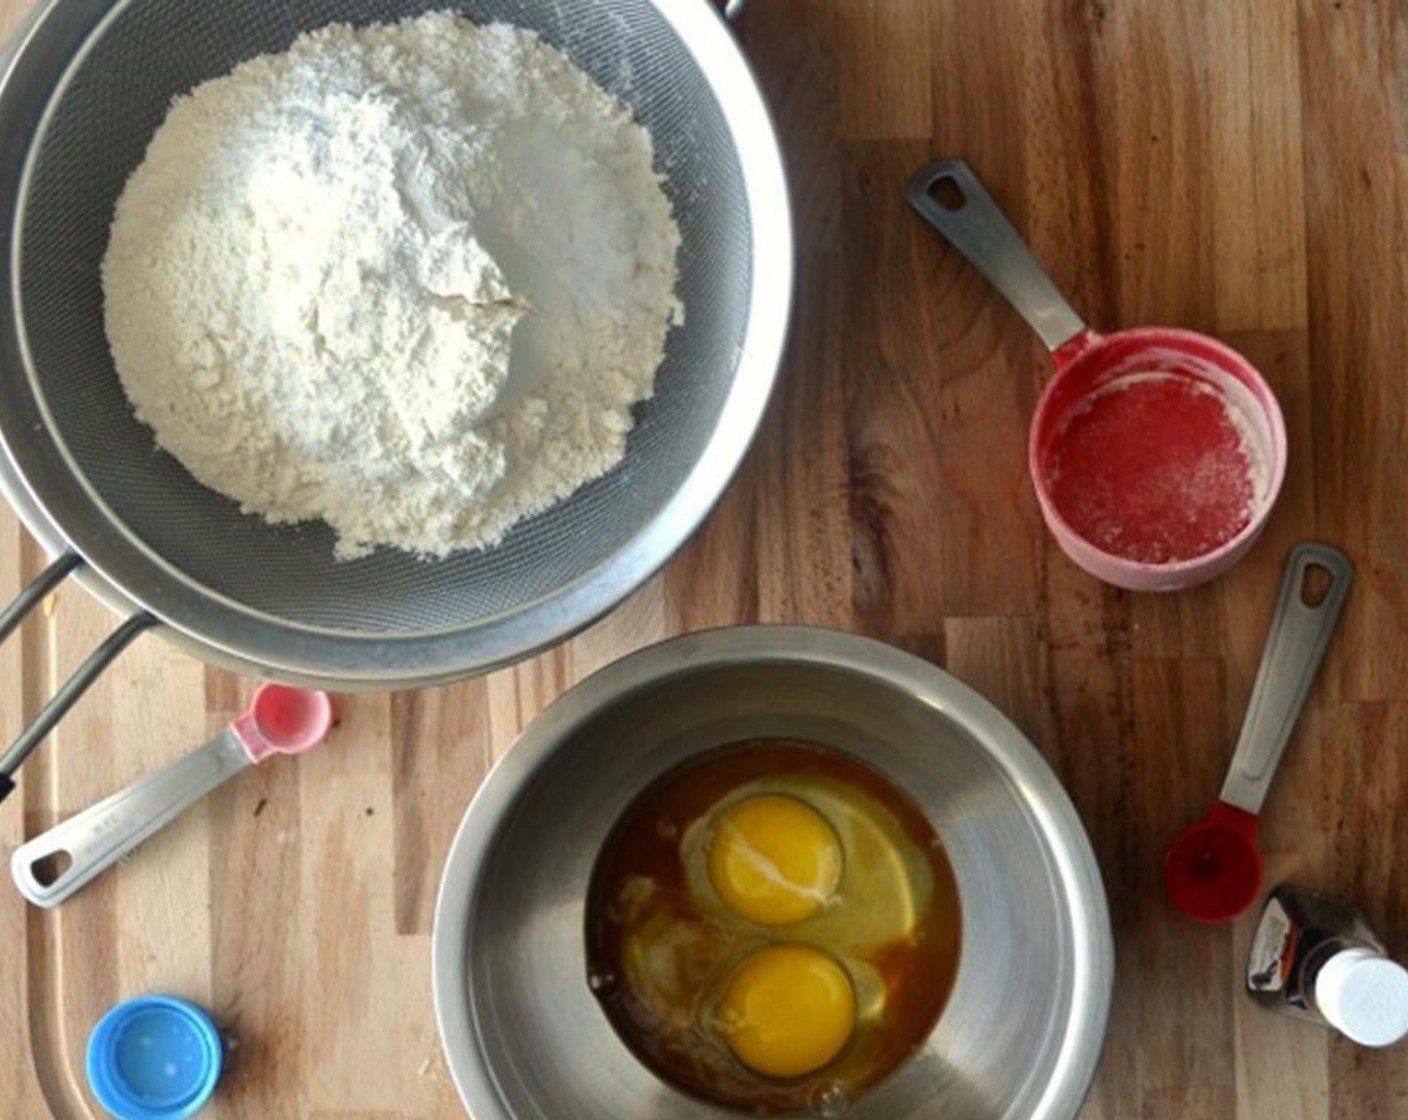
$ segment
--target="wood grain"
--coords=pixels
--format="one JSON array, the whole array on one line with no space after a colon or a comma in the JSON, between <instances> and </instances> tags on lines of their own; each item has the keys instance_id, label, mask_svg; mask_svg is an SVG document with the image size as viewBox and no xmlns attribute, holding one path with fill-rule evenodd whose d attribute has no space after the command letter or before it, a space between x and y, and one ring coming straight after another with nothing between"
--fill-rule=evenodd
<instances>
[{"instance_id":1,"label":"wood grain","mask_svg":"<svg viewBox=\"0 0 1408 1120\"><path fill-rule=\"evenodd\" d=\"M781 384L754 451L710 521L666 570L599 626L538 660L444 690L346 700L334 741L320 753L259 768L211 798L54 916L28 912L9 889L0 893L0 1113L22 1119L95 1117L80 1077L87 1030L111 1001L150 989L177 991L210 1005L238 1045L211 1117L427 1120L461 1115L437 1045L429 994L428 940L437 874L465 804L493 761L558 692L623 653L682 630L758 620L820 623L874 633L943 664L1000 702L1054 763L1087 822L1109 889L1121 963L1111 1032L1085 1116L1099 1120L1360 1120L1408 1115L1408 1048L1369 1054L1312 1027L1266 1015L1238 994L1248 928L1198 929L1171 913L1159 890L1163 846L1215 793L1251 688L1284 554L1294 540L1322 536L1352 554L1361 578L1264 820L1273 875L1350 894L1408 958L1408 879L1395 870L1408 801L1408 237L1408 7L1379 0L755 0L741 30L781 130L799 226L797 310ZM1247 353L1271 378L1285 410L1292 449L1286 491L1263 540L1243 564L1213 585L1180 595L1140 598L1102 587L1070 566L1045 537L1024 473L1025 427L1048 367L1022 323L902 203L903 183L922 161L955 153L969 158L1073 301L1099 327L1159 322L1213 331ZM179 752L237 711L248 687L146 637L125 654L22 773L22 791L0 810L0 847L8 847ZM114 620L80 591L67 587L0 654L0 732L8 737ZM9 596L43 561L6 511L0 513L0 595ZM13 24L27 0L0 0L0 23Z\"/></svg>"}]
</instances>

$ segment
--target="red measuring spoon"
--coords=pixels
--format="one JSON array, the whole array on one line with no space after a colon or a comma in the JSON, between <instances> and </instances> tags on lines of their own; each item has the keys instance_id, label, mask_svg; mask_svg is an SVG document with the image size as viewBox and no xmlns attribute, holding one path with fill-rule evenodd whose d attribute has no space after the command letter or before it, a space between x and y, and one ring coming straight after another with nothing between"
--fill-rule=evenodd
<instances>
[{"instance_id":1,"label":"red measuring spoon","mask_svg":"<svg viewBox=\"0 0 1408 1120\"><path fill-rule=\"evenodd\" d=\"M1239 742L1220 796L1207 817L1187 828L1168 850L1165 861L1165 884L1169 898L1180 910L1201 921L1214 924L1234 919L1255 901L1262 885L1263 861L1257 838L1258 815L1336 625L1353 578L1353 565L1343 553L1328 545L1312 542L1299 544L1291 551ZM1324 586L1311 586L1318 573Z\"/></svg>"},{"instance_id":2,"label":"red measuring spoon","mask_svg":"<svg viewBox=\"0 0 1408 1120\"><path fill-rule=\"evenodd\" d=\"M1033 414L1028 444L1028 466L1043 517L1061 550L1083 569L1109 584L1133 590L1176 590L1209 580L1233 565L1254 543L1281 488L1287 459L1283 417L1270 386L1247 359L1217 340L1187 330L1139 327L1103 335L1089 328L1067 302L966 162L947 158L922 168L908 183L908 202L987 278L1040 336L1056 368Z\"/></svg>"}]
</instances>

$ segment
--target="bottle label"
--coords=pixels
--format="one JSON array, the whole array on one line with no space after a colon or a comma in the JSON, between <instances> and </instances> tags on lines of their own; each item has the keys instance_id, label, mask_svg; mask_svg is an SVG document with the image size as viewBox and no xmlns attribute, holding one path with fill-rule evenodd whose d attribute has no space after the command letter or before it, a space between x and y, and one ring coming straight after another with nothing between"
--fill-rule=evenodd
<instances>
[{"instance_id":1,"label":"bottle label","mask_svg":"<svg viewBox=\"0 0 1408 1120\"><path fill-rule=\"evenodd\" d=\"M1274 896L1266 906L1254 937L1248 968L1248 987L1255 992L1285 992L1290 982L1299 934L1280 900Z\"/></svg>"}]
</instances>

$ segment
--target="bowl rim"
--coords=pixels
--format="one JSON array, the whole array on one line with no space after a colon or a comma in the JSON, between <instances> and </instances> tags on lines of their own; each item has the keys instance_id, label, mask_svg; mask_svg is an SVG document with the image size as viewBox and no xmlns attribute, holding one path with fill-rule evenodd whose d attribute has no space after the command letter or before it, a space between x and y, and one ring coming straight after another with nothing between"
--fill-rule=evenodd
<instances>
[{"instance_id":1,"label":"bowl rim","mask_svg":"<svg viewBox=\"0 0 1408 1120\"><path fill-rule=\"evenodd\" d=\"M637 693L700 670L763 662L823 667L850 672L905 690L919 702L942 712L990 748L991 757L1011 779L1048 842L1055 873L1070 888L1063 894L1073 948L1071 998L1064 1034L1048 1082L1029 1115L1029 1120L1073 1120L1083 1105L1101 1055L1113 993L1114 947L1106 894L1088 834L1054 771L1018 727L989 701L939 667L885 643L836 629L765 624L711 629L664 640L611 663L561 694L525 731L491 771L471 801L452 842L436 898L431 946L434 1007L446 1060L462 1102L476 1120L520 1120L503 1099L484 1051L470 993L471 920L496 835L534 779L585 723Z\"/></svg>"}]
</instances>

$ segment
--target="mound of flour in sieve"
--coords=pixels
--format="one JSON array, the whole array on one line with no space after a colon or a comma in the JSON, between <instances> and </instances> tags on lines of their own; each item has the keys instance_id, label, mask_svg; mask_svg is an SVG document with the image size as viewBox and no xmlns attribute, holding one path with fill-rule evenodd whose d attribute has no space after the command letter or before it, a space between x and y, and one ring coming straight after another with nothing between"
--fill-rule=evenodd
<instances>
[{"instance_id":1,"label":"mound of flour in sieve","mask_svg":"<svg viewBox=\"0 0 1408 1120\"><path fill-rule=\"evenodd\" d=\"M620 103L529 31L442 14L362 29L334 25L299 38L287 53L253 59L176 101L120 198L102 271L107 332L118 372L141 421L198 480L276 524L323 518L338 533L337 555L352 558L383 545L432 556L497 542L514 522L551 505L620 462L632 422L631 405L651 396L669 325L682 314L674 294L679 231L654 169L651 138Z\"/></svg>"}]
</instances>

